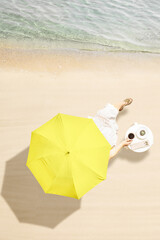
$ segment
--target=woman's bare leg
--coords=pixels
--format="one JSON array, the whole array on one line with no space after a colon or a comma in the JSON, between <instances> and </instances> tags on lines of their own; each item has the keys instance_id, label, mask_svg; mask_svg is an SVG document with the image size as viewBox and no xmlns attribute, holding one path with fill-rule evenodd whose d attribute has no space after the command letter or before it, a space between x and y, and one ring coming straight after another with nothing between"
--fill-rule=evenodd
<instances>
[{"instance_id":1,"label":"woman's bare leg","mask_svg":"<svg viewBox=\"0 0 160 240\"><path fill-rule=\"evenodd\" d=\"M122 102L120 103L111 104L115 106L113 107L115 107L119 110L123 104Z\"/></svg>"},{"instance_id":2,"label":"woman's bare leg","mask_svg":"<svg viewBox=\"0 0 160 240\"><path fill-rule=\"evenodd\" d=\"M113 104L119 111L123 110L124 107L132 103L133 99L132 98L128 98L126 99L121 102ZM126 101L127 99L128 103Z\"/></svg>"}]
</instances>

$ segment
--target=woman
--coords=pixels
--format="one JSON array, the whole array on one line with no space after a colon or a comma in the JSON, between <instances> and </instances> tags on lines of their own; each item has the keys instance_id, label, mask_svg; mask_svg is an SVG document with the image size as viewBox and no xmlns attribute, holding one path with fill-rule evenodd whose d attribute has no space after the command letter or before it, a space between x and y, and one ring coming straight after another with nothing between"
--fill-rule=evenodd
<instances>
[{"instance_id":1,"label":"woman","mask_svg":"<svg viewBox=\"0 0 160 240\"><path fill-rule=\"evenodd\" d=\"M105 137L110 144L111 144L112 148L110 152L110 154L109 159L113 158L122 148L129 145L132 141L131 139L127 139L122 141L119 145L116 145L118 136L118 126L116 122L116 118L120 110L121 111L122 111L124 107L132 103L133 99L131 98L126 98L123 102L115 104L107 103L104 108L99 110L96 115L95 117L88 116L88 118L92 118L99 129Z\"/></svg>"}]
</instances>

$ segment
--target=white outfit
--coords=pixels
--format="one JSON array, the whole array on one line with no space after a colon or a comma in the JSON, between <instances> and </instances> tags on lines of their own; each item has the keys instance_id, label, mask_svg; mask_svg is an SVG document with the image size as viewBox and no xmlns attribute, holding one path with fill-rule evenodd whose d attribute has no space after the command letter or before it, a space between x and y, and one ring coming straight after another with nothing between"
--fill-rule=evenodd
<instances>
[{"instance_id":1,"label":"white outfit","mask_svg":"<svg viewBox=\"0 0 160 240\"><path fill-rule=\"evenodd\" d=\"M118 126L116 122L116 118L119 112L119 110L113 105L109 103L107 103L103 109L100 109L94 117L90 116L88 116L88 118L92 118L99 129L107 140L111 145L111 146L115 146L117 142L118 136Z\"/></svg>"}]
</instances>

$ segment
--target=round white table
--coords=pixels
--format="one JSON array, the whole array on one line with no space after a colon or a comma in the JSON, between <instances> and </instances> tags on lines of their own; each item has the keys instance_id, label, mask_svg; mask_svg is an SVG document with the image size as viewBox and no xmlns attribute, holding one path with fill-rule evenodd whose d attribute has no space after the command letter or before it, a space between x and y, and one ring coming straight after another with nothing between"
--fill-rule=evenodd
<instances>
[{"instance_id":1,"label":"round white table","mask_svg":"<svg viewBox=\"0 0 160 240\"><path fill-rule=\"evenodd\" d=\"M151 146L153 143L153 136L152 132L149 127L145 126L147 125L140 124L136 122L134 122L129 128L126 133L125 135L125 139L127 139L129 134L132 133L134 134L134 137L132 143L125 147L135 152L144 152L148 150Z\"/></svg>"}]
</instances>

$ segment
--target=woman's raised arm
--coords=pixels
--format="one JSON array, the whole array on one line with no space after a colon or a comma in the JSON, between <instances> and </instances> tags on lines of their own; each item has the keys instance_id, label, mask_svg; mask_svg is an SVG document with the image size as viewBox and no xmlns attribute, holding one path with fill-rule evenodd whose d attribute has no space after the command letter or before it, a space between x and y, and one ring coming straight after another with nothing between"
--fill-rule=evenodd
<instances>
[{"instance_id":1,"label":"woman's raised arm","mask_svg":"<svg viewBox=\"0 0 160 240\"><path fill-rule=\"evenodd\" d=\"M124 146L128 146L132 141L132 139L127 139L123 141L118 145L117 145L110 150L109 160L115 156L116 154L117 156L117 154Z\"/></svg>"}]
</instances>

